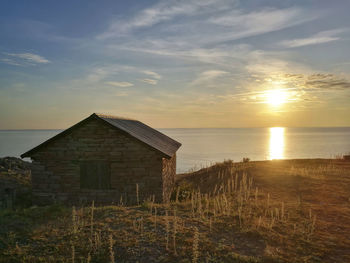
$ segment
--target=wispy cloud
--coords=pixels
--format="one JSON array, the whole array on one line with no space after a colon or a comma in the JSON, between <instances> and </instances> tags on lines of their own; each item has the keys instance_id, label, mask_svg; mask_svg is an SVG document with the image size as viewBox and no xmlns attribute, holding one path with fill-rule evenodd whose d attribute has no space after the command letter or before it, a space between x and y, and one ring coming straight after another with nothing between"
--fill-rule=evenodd
<instances>
[{"instance_id":1,"label":"wispy cloud","mask_svg":"<svg viewBox=\"0 0 350 263\"><path fill-rule=\"evenodd\" d=\"M122 82L112 81L109 81L105 82L105 84L116 87L129 87L134 86L134 84L129 82Z\"/></svg>"},{"instance_id":2,"label":"wispy cloud","mask_svg":"<svg viewBox=\"0 0 350 263\"><path fill-rule=\"evenodd\" d=\"M120 97L125 97L129 95L127 92L123 91L118 91L120 92L115 93L115 96Z\"/></svg>"},{"instance_id":3,"label":"wispy cloud","mask_svg":"<svg viewBox=\"0 0 350 263\"><path fill-rule=\"evenodd\" d=\"M154 79L149 79L145 78L147 79L142 79L141 81L148 84L155 85L159 82L158 81Z\"/></svg>"},{"instance_id":4,"label":"wispy cloud","mask_svg":"<svg viewBox=\"0 0 350 263\"><path fill-rule=\"evenodd\" d=\"M222 76L228 74L228 72L220 70L208 70L199 74L197 78L193 81L192 81L191 85L198 85L206 83L210 83L209 82Z\"/></svg>"},{"instance_id":5,"label":"wispy cloud","mask_svg":"<svg viewBox=\"0 0 350 263\"><path fill-rule=\"evenodd\" d=\"M8 58L2 58L1 57L0 62L10 65L17 66L21 66L23 65L19 63L12 59Z\"/></svg>"},{"instance_id":6,"label":"wispy cloud","mask_svg":"<svg viewBox=\"0 0 350 263\"><path fill-rule=\"evenodd\" d=\"M279 76L287 72L290 74L294 74L302 72L305 74L311 74L313 71L309 67L304 64L296 62L292 60L288 59L288 53L284 52L280 52L259 50L254 50L245 54L245 68L244 70L253 75L258 75L262 78L270 78L274 76Z\"/></svg>"},{"instance_id":7,"label":"wispy cloud","mask_svg":"<svg viewBox=\"0 0 350 263\"><path fill-rule=\"evenodd\" d=\"M328 91L332 92L336 90L345 90L350 89L350 80L348 77L335 74L327 73L315 73L309 74L300 73L296 74L285 74L277 75L272 79L268 79L269 82L272 83L278 80L279 84L284 86L287 84L291 84L290 86L296 89L305 90L303 91L309 92Z\"/></svg>"},{"instance_id":8,"label":"wispy cloud","mask_svg":"<svg viewBox=\"0 0 350 263\"><path fill-rule=\"evenodd\" d=\"M171 15L167 16L168 23L157 23L156 31L153 27L153 23L147 24L147 27L143 26L139 26L140 30L131 35L110 39L109 37L105 38L110 53L115 53L120 50L132 52L139 52L153 54L161 56L171 56L175 59L181 59L220 65L233 65L232 61L239 63L236 55L246 51L247 43L232 45L232 41L285 29L313 20L320 17L320 13L316 11L310 11L296 7L284 8L280 9L276 8L263 8L250 10L239 8L238 5L226 2L205 1L206 5L197 4L193 1L183 2L171 2L159 4L161 6L165 6L172 11ZM117 22L113 31L110 27L106 32L107 35L118 36L118 31L122 25L130 23L129 19ZM187 14L186 18L178 20L176 14ZM145 10L157 10L156 13L163 9L156 5L155 7ZM140 14L151 12L143 10L134 17L142 16ZM191 8L179 8L183 5L191 5ZM138 34L141 30L150 34ZM226 8L220 8L221 5Z\"/></svg>"},{"instance_id":9,"label":"wispy cloud","mask_svg":"<svg viewBox=\"0 0 350 263\"><path fill-rule=\"evenodd\" d=\"M334 29L336 30L332 30L322 31L309 37L282 41L280 44L281 45L285 47L292 48L300 47L304 46L320 44L339 40L340 39L339 34L345 31L344 29Z\"/></svg>"},{"instance_id":10,"label":"wispy cloud","mask_svg":"<svg viewBox=\"0 0 350 263\"><path fill-rule=\"evenodd\" d=\"M156 79L161 79L162 77L161 75L155 72L147 70L143 70L145 71L142 71L142 73L150 76Z\"/></svg>"},{"instance_id":11,"label":"wispy cloud","mask_svg":"<svg viewBox=\"0 0 350 263\"><path fill-rule=\"evenodd\" d=\"M333 74L314 74L309 76L308 76L305 82L305 87L308 88L326 90L339 90L350 89L350 80L344 78L340 78L340 77Z\"/></svg>"},{"instance_id":12,"label":"wispy cloud","mask_svg":"<svg viewBox=\"0 0 350 263\"><path fill-rule=\"evenodd\" d=\"M172 57L172 59L179 59L189 61L200 62L202 63L219 65L227 67L233 67L233 60L237 65L243 57L250 51L250 45L244 44L233 45L227 46L222 46L218 48L194 48L190 46L181 47L177 47L170 43L164 43L161 45L158 44L154 47L154 40L152 44L144 40L144 43L140 45L136 46L131 45L121 46L119 45L111 46L112 50L116 50L121 49L126 51L139 52L155 55Z\"/></svg>"},{"instance_id":13,"label":"wispy cloud","mask_svg":"<svg viewBox=\"0 0 350 263\"><path fill-rule=\"evenodd\" d=\"M10 57L12 57L16 59L15 62L19 64L29 64L33 65L40 64L46 64L51 62L47 59L39 55L31 53L3 53L6 55Z\"/></svg>"},{"instance_id":14,"label":"wispy cloud","mask_svg":"<svg viewBox=\"0 0 350 263\"><path fill-rule=\"evenodd\" d=\"M182 0L178 1L162 1L148 8L142 10L130 19L114 21L109 27L107 31L97 36L98 39L104 39L113 38L117 36L122 35L132 30L139 28L149 27L157 24L161 22L167 21L175 18L179 16L193 16L205 12L211 12L218 9L223 10L227 5L228 1L224 0L207 0L203 1L189 0Z\"/></svg>"},{"instance_id":15,"label":"wispy cloud","mask_svg":"<svg viewBox=\"0 0 350 263\"><path fill-rule=\"evenodd\" d=\"M319 18L319 13L307 11L297 7L293 7L281 9L273 8L265 8L250 11L239 9L236 1L216 0L199 1L191 0L187 1L173 1L161 2L149 8L142 10L131 18L118 19L112 22L106 31L98 35L97 39L102 39L107 40L126 35L135 29L147 30L156 25L160 32L167 32L162 39L167 39L167 34L172 41L183 42L188 44L194 41L198 43L215 43L243 38L262 34L279 30L301 24ZM184 19L179 20L177 16L185 16ZM176 25L169 23L175 21L177 18ZM176 35L176 39L170 35Z\"/></svg>"},{"instance_id":16,"label":"wispy cloud","mask_svg":"<svg viewBox=\"0 0 350 263\"><path fill-rule=\"evenodd\" d=\"M243 38L246 37L258 35L287 28L313 20L318 17L318 14L308 14L302 9L296 7L280 9L271 8L263 9L258 11L246 12L235 9L223 15L221 14L208 20L212 23L221 26L225 34L219 34L214 37L214 41L225 41Z\"/></svg>"}]
</instances>

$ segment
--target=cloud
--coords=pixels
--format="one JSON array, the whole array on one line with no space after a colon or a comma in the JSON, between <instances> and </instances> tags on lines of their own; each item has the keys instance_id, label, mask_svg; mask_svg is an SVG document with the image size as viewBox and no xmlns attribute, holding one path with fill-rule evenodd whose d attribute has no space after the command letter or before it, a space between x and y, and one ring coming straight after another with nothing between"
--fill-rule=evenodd
<instances>
[{"instance_id":1,"label":"cloud","mask_svg":"<svg viewBox=\"0 0 350 263\"><path fill-rule=\"evenodd\" d=\"M288 72L290 74L296 74L302 72L305 74L314 73L309 67L295 61L286 59L288 56L288 52L281 52L258 50L254 50L245 54L245 70L249 73L254 75L258 75L263 78L268 77L270 78L276 75L278 77Z\"/></svg>"},{"instance_id":2,"label":"cloud","mask_svg":"<svg viewBox=\"0 0 350 263\"><path fill-rule=\"evenodd\" d=\"M204 1L188 0L182 0L178 1L163 1L149 8L143 9L130 18L125 18L114 21L110 24L106 31L98 35L97 39L104 40L124 36L128 36L132 31L137 29L150 30L153 26L157 25L157 32L166 32L166 35L172 35L172 42L182 38L186 43L214 43L233 40L262 34L279 30L297 25L313 20L320 16L314 11L308 11L295 7L281 9L273 8L260 8L260 10L247 11L238 8L238 1L218 0L208 0ZM168 21L177 23L163 23ZM182 19L178 19L181 15Z\"/></svg>"},{"instance_id":3,"label":"cloud","mask_svg":"<svg viewBox=\"0 0 350 263\"><path fill-rule=\"evenodd\" d=\"M105 84L116 87L130 87L135 85L129 82L123 82L111 81L107 81L109 82L105 82Z\"/></svg>"},{"instance_id":4,"label":"cloud","mask_svg":"<svg viewBox=\"0 0 350 263\"><path fill-rule=\"evenodd\" d=\"M153 79L149 79L145 78L147 79L143 79L140 81L147 83L148 84L155 85L159 82L157 80Z\"/></svg>"},{"instance_id":5,"label":"cloud","mask_svg":"<svg viewBox=\"0 0 350 263\"><path fill-rule=\"evenodd\" d=\"M350 80L343 78L341 78L332 74L314 74L309 76L308 76L305 82L305 87L308 88L314 89L329 90L339 90L350 89Z\"/></svg>"},{"instance_id":6,"label":"cloud","mask_svg":"<svg viewBox=\"0 0 350 263\"><path fill-rule=\"evenodd\" d=\"M211 12L218 9L223 9L228 6L223 3L227 3L230 1L220 0L222 1L214 0L206 0L202 1L192 0L182 0L178 1L162 1L156 4L149 8L144 9L140 11L134 16L129 19L125 20L119 20L112 22L107 31L97 36L98 39L104 39L113 38L127 33L135 29L149 27L157 24L161 22L167 21L179 16L193 16L200 13L207 12Z\"/></svg>"},{"instance_id":7,"label":"cloud","mask_svg":"<svg viewBox=\"0 0 350 263\"><path fill-rule=\"evenodd\" d=\"M343 90L350 89L350 81L348 78L333 74L320 73L306 74L302 74L284 74L275 76L275 79L278 79L285 84L291 84L291 86L307 92L318 91L328 91Z\"/></svg>"},{"instance_id":8,"label":"cloud","mask_svg":"<svg viewBox=\"0 0 350 263\"><path fill-rule=\"evenodd\" d=\"M0 58L0 62L11 65L17 66L21 66L23 65L17 62L12 59L6 58L2 58L1 60Z\"/></svg>"},{"instance_id":9,"label":"cloud","mask_svg":"<svg viewBox=\"0 0 350 263\"><path fill-rule=\"evenodd\" d=\"M118 91L120 92L115 93L115 96L120 97L125 97L129 95L127 92L123 91Z\"/></svg>"},{"instance_id":10,"label":"cloud","mask_svg":"<svg viewBox=\"0 0 350 263\"><path fill-rule=\"evenodd\" d=\"M201 79L202 78L209 79L216 78L223 75L228 73L228 72L220 70L207 70L209 71L205 71L200 74Z\"/></svg>"},{"instance_id":11,"label":"cloud","mask_svg":"<svg viewBox=\"0 0 350 263\"><path fill-rule=\"evenodd\" d=\"M228 72L220 70L208 70L199 74L197 78L193 81L192 80L191 85L200 85L208 83L217 78L222 76L226 74L228 74Z\"/></svg>"},{"instance_id":12,"label":"cloud","mask_svg":"<svg viewBox=\"0 0 350 263\"><path fill-rule=\"evenodd\" d=\"M316 11L308 10L295 7L278 9L279 8L262 8L250 10L240 9L235 2L227 3L224 2L225 10L216 7L216 5L220 6L222 2L209 1L208 5L198 7L192 0L185 3L183 1L175 2L167 2L160 5L167 5L170 10L181 10L185 12L183 8L176 8L172 6L190 4L195 7L189 9L193 12L183 19L176 19L176 12L167 18L173 20L168 23L159 23L156 28L151 27L156 24L151 23L146 27L141 27L145 34L138 31L134 34L130 34L107 41L110 54L114 54L121 51L141 52L161 56L171 56L175 59L189 60L197 62L215 64L221 66L239 64L244 58L239 54L246 53L250 46L256 46L245 43L243 44L232 45L231 41L263 34L280 30L302 24L320 17L320 13ZM115 30L120 27L122 23L128 23L129 19L117 22ZM111 36L119 36L116 30ZM156 5L155 9L158 10L159 6ZM139 13L134 17L139 17Z\"/></svg>"},{"instance_id":13,"label":"cloud","mask_svg":"<svg viewBox=\"0 0 350 263\"><path fill-rule=\"evenodd\" d=\"M154 42L150 43L145 40L142 45L137 46L129 45L122 46L118 45L111 47L113 51L121 49L125 51L140 52L155 55L172 57L172 59L178 59L191 61L196 62L200 62L208 64L213 64L222 66L230 68L234 65L238 65L242 60L247 53L250 52L251 46L246 44L241 44L225 46L221 46L213 48L194 48L189 46L187 47L177 47L171 43L165 43L162 40L162 45L157 44L157 47L153 46Z\"/></svg>"},{"instance_id":14,"label":"cloud","mask_svg":"<svg viewBox=\"0 0 350 263\"><path fill-rule=\"evenodd\" d=\"M4 53L5 55L16 58L16 63L21 64L29 64L33 65L38 64L44 64L51 63L49 60L39 55L31 53Z\"/></svg>"},{"instance_id":15,"label":"cloud","mask_svg":"<svg viewBox=\"0 0 350 263\"><path fill-rule=\"evenodd\" d=\"M143 70L145 71L142 71L142 73L150 76L156 79L160 79L162 78L161 75L155 72L147 70Z\"/></svg>"},{"instance_id":16,"label":"cloud","mask_svg":"<svg viewBox=\"0 0 350 263\"><path fill-rule=\"evenodd\" d=\"M280 46L281 45L288 48L293 48L311 45L320 44L339 40L341 38L337 35L345 31L344 29L336 29L334 30L323 31L306 38L301 38L297 39L287 40L280 42Z\"/></svg>"},{"instance_id":17,"label":"cloud","mask_svg":"<svg viewBox=\"0 0 350 263\"><path fill-rule=\"evenodd\" d=\"M215 17L209 19L209 22L221 26L225 33L226 34L220 34L220 32L215 36L213 41L225 41L243 38L246 37L258 35L283 29L307 22L318 17L316 14L309 14L307 15L305 11L296 7L291 8L281 9L269 8L245 13L240 10L232 10L223 15L221 14Z\"/></svg>"}]
</instances>

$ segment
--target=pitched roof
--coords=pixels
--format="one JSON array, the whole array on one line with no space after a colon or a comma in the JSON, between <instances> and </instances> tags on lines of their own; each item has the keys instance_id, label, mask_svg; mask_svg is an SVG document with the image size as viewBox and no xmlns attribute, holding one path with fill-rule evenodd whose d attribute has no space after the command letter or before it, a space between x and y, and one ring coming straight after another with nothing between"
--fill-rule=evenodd
<instances>
[{"instance_id":1,"label":"pitched roof","mask_svg":"<svg viewBox=\"0 0 350 263\"><path fill-rule=\"evenodd\" d=\"M64 136L74 129L83 124L87 121L93 118L101 120L107 124L114 128L122 131L126 133L151 147L156 150L162 153L168 157L172 157L181 145L182 144L178 142L158 131L137 120L127 119L120 117L98 114L94 113L87 118L51 138L34 148L21 155L22 158L26 157L30 157L31 155L42 147L47 145L53 141L59 138Z\"/></svg>"}]
</instances>

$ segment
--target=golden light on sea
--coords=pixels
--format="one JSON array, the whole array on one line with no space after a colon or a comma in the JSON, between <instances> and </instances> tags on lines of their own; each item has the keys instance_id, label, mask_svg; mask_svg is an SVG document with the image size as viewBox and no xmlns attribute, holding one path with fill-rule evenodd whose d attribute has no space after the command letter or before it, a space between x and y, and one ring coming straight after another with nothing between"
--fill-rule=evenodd
<instances>
[{"instance_id":1,"label":"golden light on sea","mask_svg":"<svg viewBox=\"0 0 350 263\"><path fill-rule=\"evenodd\" d=\"M284 157L284 134L285 128L281 127L273 127L269 129L269 133L270 137L269 142L269 159L283 159Z\"/></svg>"}]
</instances>

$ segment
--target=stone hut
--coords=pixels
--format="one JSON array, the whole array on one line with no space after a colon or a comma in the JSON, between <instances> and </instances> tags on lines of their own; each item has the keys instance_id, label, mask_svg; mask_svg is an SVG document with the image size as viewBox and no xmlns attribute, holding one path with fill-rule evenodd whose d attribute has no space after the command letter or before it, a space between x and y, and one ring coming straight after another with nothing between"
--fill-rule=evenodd
<instances>
[{"instance_id":1,"label":"stone hut","mask_svg":"<svg viewBox=\"0 0 350 263\"><path fill-rule=\"evenodd\" d=\"M82 204L91 202L108 204L115 203L132 204L151 198L158 202L168 202L173 188L176 172L176 152L181 145L180 143L139 121L94 113L90 116L25 153L21 157L29 157L33 160L32 175L33 203L38 204L48 204L54 202L60 202L72 204Z\"/></svg>"}]
</instances>

